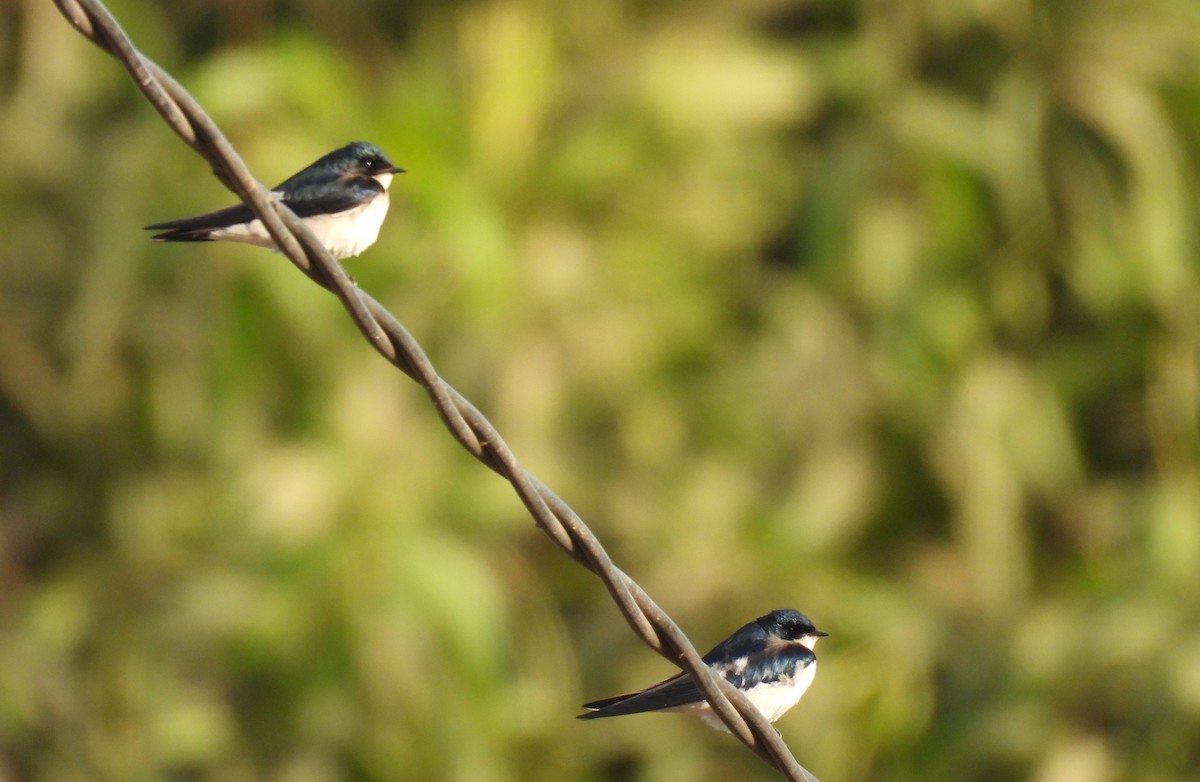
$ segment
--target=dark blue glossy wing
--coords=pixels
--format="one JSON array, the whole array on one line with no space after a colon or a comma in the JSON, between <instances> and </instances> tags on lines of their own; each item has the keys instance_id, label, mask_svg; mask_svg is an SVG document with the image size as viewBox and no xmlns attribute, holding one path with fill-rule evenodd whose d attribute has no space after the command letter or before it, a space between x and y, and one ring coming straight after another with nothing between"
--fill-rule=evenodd
<instances>
[{"instance_id":1,"label":"dark blue glossy wing","mask_svg":"<svg viewBox=\"0 0 1200 782\"><path fill-rule=\"evenodd\" d=\"M757 686L778 683L780 679L794 676L798 670L816 660L812 651L800 644L778 642L766 639L765 633L757 638L742 638L732 637L705 656L705 662L734 686L747 691ZM600 700L584 704L584 708L592 710L578 717L582 719L592 719L676 708L702 702L704 699L694 681L684 672L642 691ZM724 655L736 649L737 653Z\"/></svg>"},{"instance_id":2,"label":"dark blue glossy wing","mask_svg":"<svg viewBox=\"0 0 1200 782\"><path fill-rule=\"evenodd\" d=\"M815 663L815 655L812 650L798 643L782 643L777 646L769 645L768 652L749 656L740 671L735 668L723 672L724 677L737 688L745 691L760 685L770 685L778 683L782 679L794 677L798 671L810 664Z\"/></svg>"},{"instance_id":3,"label":"dark blue glossy wing","mask_svg":"<svg viewBox=\"0 0 1200 782\"><path fill-rule=\"evenodd\" d=\"M272 191L280 194L282 201L300 218L321 214L332 214L352 209L384 192L384 188L374 179L367 177L346 178L339 175L305 171L294 176ZM146 226L146 230L161 230L165 232L152 238L173 241L205 241L208 231L246 223L256 219L252 211L243 204L192 217L169 221Z\"/></svg>"},{"instance_id":4,"label":"dark blue glossy wing","mask_svg":"<svg viewBox=\"0 0 1200 782\"><path fill-rule=\"evenodd\" d=\"M592 711L579 715L579 719L593 719L674 708L704 700L694 683L686 673L681 673L642 691L585 703L583 707Z\"/></svg>"},{"instance_id":5,"label":"dark blue glossy wing","mask_svg":"<svg viewBox=\"0 0 1200 782\"><path fill-rule=\"evenodd\" d=\"M196 216L144 226L146 230L161 230L165 232L152 238L158 240L187 241L207 241L207 233L212 230L237 225L251 221L255 217L250 209L243 204Z\"/></svg>"},{"instance_id":6,"label":"dark blue glossy wing","mask_svg":"<svg viewBox=\"0 0 1200 782\"><path fill-rule=\"evenodd\" d=\"M361 205L384 192L383 186L373 178L359 175L348 176L322 172L305 171L294 176L279 185L274 191L282 194L282 199L300 218L318 214L331 214L349 210Z\"/></svg>"}]
</instances>

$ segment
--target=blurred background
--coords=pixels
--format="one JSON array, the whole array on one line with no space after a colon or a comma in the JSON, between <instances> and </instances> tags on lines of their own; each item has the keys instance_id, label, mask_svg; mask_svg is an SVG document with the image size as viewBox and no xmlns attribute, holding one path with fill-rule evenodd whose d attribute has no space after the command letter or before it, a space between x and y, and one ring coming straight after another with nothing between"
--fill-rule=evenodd
<instances>
[{"instance_id":1,"label":"blurred background","mask_svg":"<svg viewBox=\"0 0 1200 782\"><path fill-rule=\"evenodd\" d=\"M799 607L828 632L814 688L778 725L799 760L825 782L1182 780L1200 774L1200 272L1195 179L1200 152L1200 7L1190 0L816 0L321 2L115 0L109 5L139 46L193 92L269 186L348 140L373 140L402 167L379 243L348 266L410 329L447 379L493 419L525 465L582 513L616 558L705 650L741 624L776 607ZM675 714L578 723L579 703L645 685L674 671L629 633L603 589L538 532L507 485L457 448L418 388L371 351L336 302L276 255L240 245L152 245L140 226L228 205L231 197L149 107L117 63L80 37L47 1L9 0L0 6L0 781L768 780L778 777L734 740Z\"/></svg>"}]
</instances>

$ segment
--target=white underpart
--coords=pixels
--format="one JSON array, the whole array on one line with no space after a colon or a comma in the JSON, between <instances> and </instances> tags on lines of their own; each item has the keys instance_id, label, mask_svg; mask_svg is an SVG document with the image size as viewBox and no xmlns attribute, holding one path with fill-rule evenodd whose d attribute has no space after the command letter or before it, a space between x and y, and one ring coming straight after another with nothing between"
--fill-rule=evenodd
<instances>
[{"instance_id":1,"label":"white underpart","mask_svg":"<svg viewBox=\"0 0 1200 782\"><path fill-rule=\"evenodd\" d=\"M776 682L758 685L742 692L767 720L773 723L798 703L812 682L817 669L814 662L799 671L792 677L782 677ZM679 707L671 710L697 715L712 727L720 731L729 732L728 728L712 710L710 705L705 701L700 703Z\"/></svg>"},{"instance_id":2,"label":"white underpart","mask_svg":"<svg viewBox=\"0 0 1200 782\"><path fill-rule=\"evenodd\" d=\"M383 193L365 204L346 211L324 215L313 215L302 219L306 226L313 232L324 247L338 260L357 256L375 243L389 206L387 189L393 177L389 172L374 177L384 189ZM279 251L260 220L256 219L251 222L211 231L209 235L211 239L240 242ZM271 193L278 199L279 193Z\"/></svg>"},{"instance_id":3,"label":"white underpart","mask_svg":"<svg viewBox=\"0 0 1200 782\"><path fill-rule=\"evenodd\" d=\"M769 722L773 723L799 702L813 681L816 670L815 660L791 677L781 677L778 681L768 684L761 684L742 692ZM712 710L706 701L669 710L699 715L707 724L718 730L729 732L728 728ZM748 659L743 656L733 661L732 672L739 675L743 673L748 664ZM807 635L800 638L800 643L812 651L820 636Z\"/></svg>"}]
</instances>

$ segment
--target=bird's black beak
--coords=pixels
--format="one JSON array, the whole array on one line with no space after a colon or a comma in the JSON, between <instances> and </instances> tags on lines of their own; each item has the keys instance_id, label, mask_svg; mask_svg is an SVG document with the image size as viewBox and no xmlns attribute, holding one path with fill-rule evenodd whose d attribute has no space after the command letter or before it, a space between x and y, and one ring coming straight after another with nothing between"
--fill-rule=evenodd
<instances>
[{"instance_id":1,"label":"bird's black beak","mask_svg":"<svg viewBox=\"0 0 1200 782\"><path fill-rule=\"evenodd\" d=\"M825 637L830 635L826 632L814 629L809 635L820 637Z\"/></svg>"},{"instance_id":2,"label":"bird's black beak","mask_svg":"<svg viewBox=\"0 0 1200 782\"><path fill-rule=\"evenodd\" d=\"M385 173L389 173L393 174L400 173L406 173L405 169L400 168L393 165L390 165L384 168L383 168L376 172L380 174Z\"/></svg>"}]
</instances>

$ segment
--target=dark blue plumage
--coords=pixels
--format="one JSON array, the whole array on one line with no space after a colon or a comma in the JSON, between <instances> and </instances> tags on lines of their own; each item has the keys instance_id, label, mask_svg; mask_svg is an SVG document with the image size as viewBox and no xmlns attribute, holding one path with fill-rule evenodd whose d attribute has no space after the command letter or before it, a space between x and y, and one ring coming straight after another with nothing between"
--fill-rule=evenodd
<instances>
[{"instance_id":1,"label":"dark blue plumage","mask_svg":"<svg viewBox=\"0 0 1200 782\"><path fill-rule=\"evenodd\" d=\"M401 172L376 145L365 142L354 142L324 156L277 186L272 192L312 229L324 246L339 259L359 254L374 242L388 207L387 189L394 174ZM276 249L273 241L248 207L241 204L197 216L153 224L146 229L163 231L151 238L156 241L186 242L222 240L241 242Z\"/></svg>"},{"instance_id":2,"label":"dark blue plumage","mask_svg":"<svg viewBox=\"0 0 1200 782\"><path fill-rule=\"evenodd\" d=\"M815 673L816 660L813 648L817 639L827 634L815 628L806 616L795 610L784 609L771 612L742 627L703 656L703 661L746 695L771 722L777 719L799 700L810 684ZM653 711L683 711L696 713L716 728L726 729L714 715L690 676L683 672L639 692L593 701L584 705L588 712L578 716L582 719L592 719Z\"/></svg>"}]
</instances>

